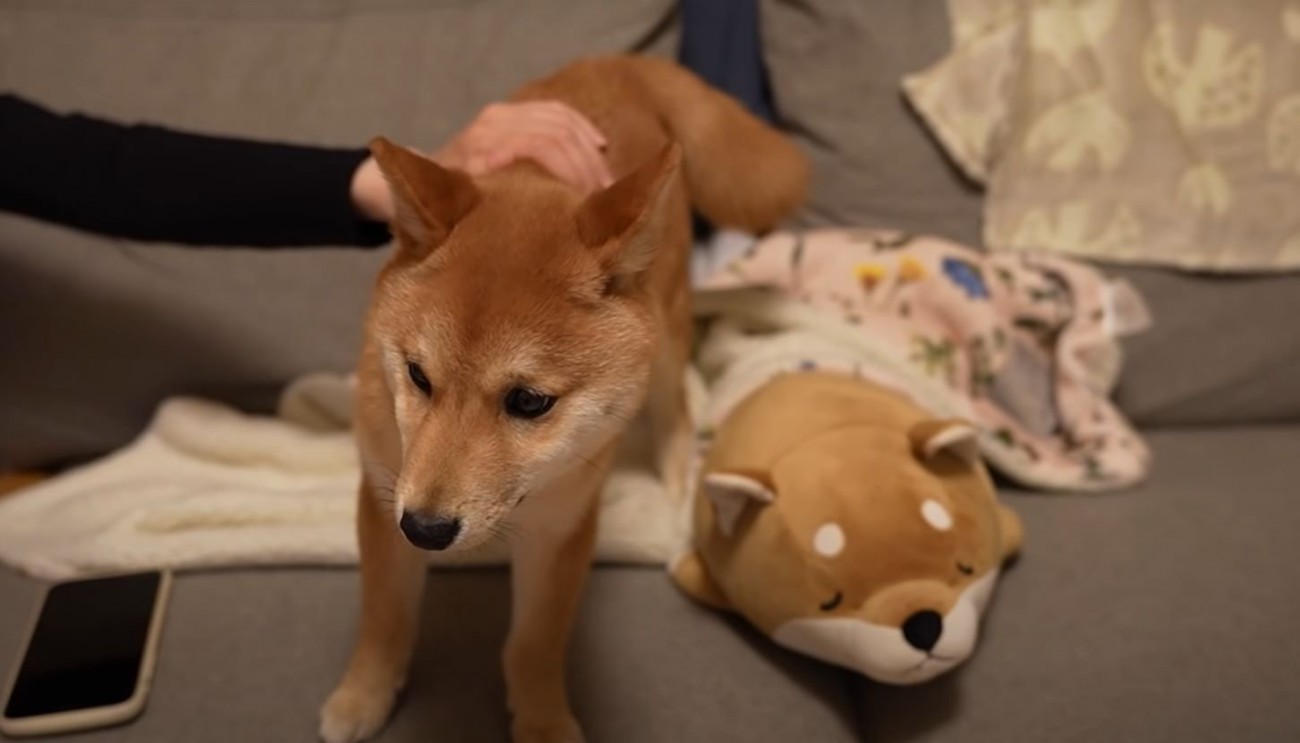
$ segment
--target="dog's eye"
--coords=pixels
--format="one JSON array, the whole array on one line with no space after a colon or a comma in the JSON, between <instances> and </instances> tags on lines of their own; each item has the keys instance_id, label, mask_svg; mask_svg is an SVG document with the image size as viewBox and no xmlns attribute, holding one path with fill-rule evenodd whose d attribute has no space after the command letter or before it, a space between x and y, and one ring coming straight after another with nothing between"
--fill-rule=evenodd
<instances>
[{"instance_id":1,"label":"dog's eye","mask_svg":"<svg viewBox=\"0 0 1300 743\"><path fill-rule=\"evenodd\" d=\"M504 406L507 413L514 417L526 419L536 419L548 412L555 403L555 398L527 388L514 388L507 393L504 399Z\"/></svg>"},{"instance_id":2,"label":"dog's eye","mask_svg":"<svg viewBox=\"0 0 1300 743\"><path fill-rule=\"evenodd\" d=\"M432 391L431 384L421 367L417 363L408 361L407 368L408 374L413 384L426 396L430 396Z\"/></svg>"},{"instance_id":3,"label":"dog's eye","mask_svg":"<svg viewBox=\"0 0 1300 743\"><path fill-rule=\"evenodd\" d=\"M974 566L963 563L959 561L957 563L957 569L964 575L972 575L975 569Z\"/></svg>"},{"instance_id":4,"label":"dog's eye","mask_svg":"<svg viewBox=\"0 0 1300 743\"><path fill-rule=\"evenodd\" d=\"M827 612L832 611L838 607L842 603L843 597L843 593L837 591L835 595L828 601L820 605L820 609Z\"/></svg>"}]
</instances>

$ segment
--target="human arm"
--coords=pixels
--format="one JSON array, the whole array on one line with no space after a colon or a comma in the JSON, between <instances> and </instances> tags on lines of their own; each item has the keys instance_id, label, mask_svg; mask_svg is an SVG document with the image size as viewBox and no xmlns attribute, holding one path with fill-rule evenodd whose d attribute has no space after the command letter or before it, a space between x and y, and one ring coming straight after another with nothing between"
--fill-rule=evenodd
<instances>
[{"instance_id":1,"label":"human arm","mask_svg":"<svg viewBox=\"0 0 1300 743\"><path fill-rule=\"evenodd\" d=\"M0 95L0 160L6 173L0 176L0 209L91 231L146 241L168 241L198 245L293 246L322 245L377 246L389 240L385 226L356 212L348 188L355 172L368 156L366 150L308 146L195 134L151 125L125 125L82 115L61 115L12 95Z\"/></svg>"},{"instance_id":2,"label":"human arm","mask_svg":"<svg viewBox=\"0 0 1300 743\"><path fill-rule=\"evenodd\" d=\"M198 245L233 245L276 247L329 245L374 247L390 240L385 221L392 215L389 193L375 164L363 148L334 148L221 137L177 131L153 125L125 125L82 115L61 115L10 94L0 97L0 209L91 231L146 241L166 241ZM610 181L600 150L604 141L588 121L561 104L536 102L491 105L432 156L442 164L480 175L522 158L534 159L558 177L587 192Z\"/></svg>"}]
</instances>

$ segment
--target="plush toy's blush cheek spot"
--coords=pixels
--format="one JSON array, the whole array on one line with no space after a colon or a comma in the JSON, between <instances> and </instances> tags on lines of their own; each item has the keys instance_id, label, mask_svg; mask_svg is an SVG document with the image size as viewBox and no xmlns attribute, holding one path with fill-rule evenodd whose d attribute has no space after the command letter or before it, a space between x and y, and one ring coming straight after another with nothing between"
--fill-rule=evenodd
<instances>
[{"instance_id":1,"label":"plush toy's blush cheek spot","mask_svg":"<svg viewBox=\"0 0 1300 743\"><path fill-rule=\"evenodd\" d=\"M922 515L926 522L938 531L947 531L951 529L953 525L953 520L951 515L947 509L941 504L934 500L927 500L922 504L921 511Z\"/></svg>"},{"instance_id":2,"label":"plush toy's blush cheek spot","mask_svg":"<svg viewBox=\"0 0 1300 743\"><path fill-rule=\"evenodd\" d=\"M834 557L841 553L845 545L845 535L841 527L835 523L826 523L819 528L814 535L813 544L814 550L819 554L825 557Z\"/></svg>"}]
</instances>

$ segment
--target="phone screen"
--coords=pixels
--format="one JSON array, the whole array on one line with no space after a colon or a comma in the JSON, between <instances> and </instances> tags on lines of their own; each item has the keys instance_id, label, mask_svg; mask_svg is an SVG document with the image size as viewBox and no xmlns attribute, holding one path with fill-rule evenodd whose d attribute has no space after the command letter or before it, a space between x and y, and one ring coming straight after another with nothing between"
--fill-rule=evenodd
<instances>
[{"instance_id":1,"label":"phone screen","mask_svg":"<svg viewBox=\"0 0 1300 743\"><path fill-rule=\"evenodd\" d=\"M127 701L135 692L162 575L155 572L69 582L54 586L49 590L3 716L16 719L117 704Z\"/></svg>"}]
</instances>

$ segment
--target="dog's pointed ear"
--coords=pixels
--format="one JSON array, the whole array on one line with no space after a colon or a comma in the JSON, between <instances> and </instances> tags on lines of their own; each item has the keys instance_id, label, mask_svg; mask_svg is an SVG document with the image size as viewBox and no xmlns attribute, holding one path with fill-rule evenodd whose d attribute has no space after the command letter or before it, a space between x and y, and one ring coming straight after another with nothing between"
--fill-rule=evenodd
<instances>
[{"instance_id":1,"label":"dog's pointed ear","mask_svg":"<svg viewBox=\"0 0 1300 743\"><path fill-rule=\"evenodd\" d=\"M424 259L446 240L455 226L478 202L480 195L469 176L460 171L445 169L432 160L381 136L371 141L370 150L389 187L393 199L394 213L391 227L399 243L399 249L417 261Z\"/></svg>"},{"instance_id":2,"label":"dog's pointed ear","mask_svg":"<svg viewBox=\"0 0 1300 743\"><path fill-rule=\"evenodd\" d=\"M581 206L577 216L577 230L582 243L597 252L601 262L615 286L645 270L653 262L667 220L668 198L680 166L680 147L675 143L670 143L648 161L607 188L590 195Z\"/></svg>"},{"instance_id":3,"label":"dog's pointed ear","mask_svg":"<svg viewBox=\"0 0 1300 743\"><path fill-rule=\"evenodd\" d=\"M915 456L922 461L932 460L941 454L946 453L954 455L967 464L977 463L980 458L977 430L967 422L954 419L937 419L923 421L914 425L908 433Z\"/></svg>"},{"instance_id":4,"label":"dog's pointed ear","mask_svg":"<svg viewBox=\"0 0 1300 743\"><path fill-rule=\"evenodd\" d=\"M774 502L776 497L774 486L765 474L750 472L712 472L705 476L702 485L704 494L713 504L717 526L724 536L732 536L737 523L750 504L768 504Z\"/></svg>"}]
</instances>

